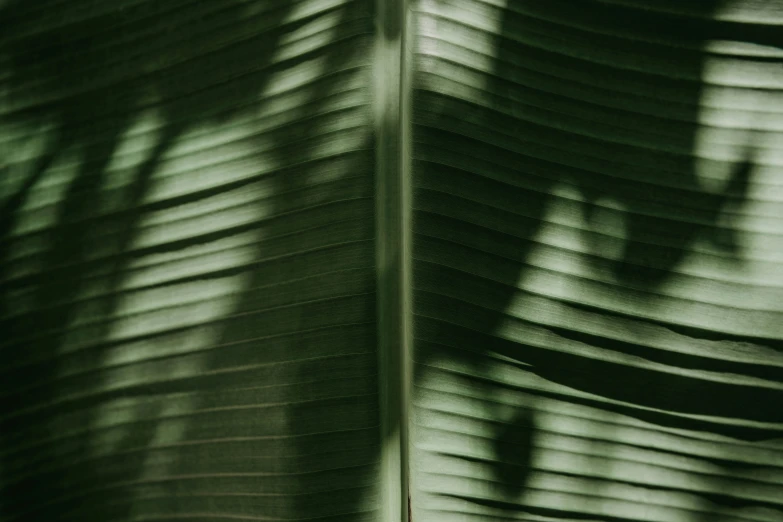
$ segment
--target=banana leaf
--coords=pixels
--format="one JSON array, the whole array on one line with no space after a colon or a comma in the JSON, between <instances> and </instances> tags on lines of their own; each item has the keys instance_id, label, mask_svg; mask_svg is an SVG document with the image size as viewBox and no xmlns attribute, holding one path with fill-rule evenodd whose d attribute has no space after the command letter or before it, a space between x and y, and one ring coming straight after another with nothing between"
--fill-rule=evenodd
<instances>
[{"instance_id":1,"label":"banana leaf","mask_svg":"<svg viewBox=\"0 0 783 522\"><path fill-rule=\"evenodd\" d=\"M778 522L783 516L783 9L773 0L425 0L3 0L0 8L0 521L533 521Z\"/></svg>"}]
</instances>

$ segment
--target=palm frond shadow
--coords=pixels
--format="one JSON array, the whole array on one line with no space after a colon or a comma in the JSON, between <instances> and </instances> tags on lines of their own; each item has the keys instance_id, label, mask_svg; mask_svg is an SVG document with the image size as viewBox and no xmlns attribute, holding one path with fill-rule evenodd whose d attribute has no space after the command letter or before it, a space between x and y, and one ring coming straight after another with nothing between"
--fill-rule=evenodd
<instances>
[{"instance_id":1,"label":"palm frond shadow","mask_svg":"<svg viewBox=\"0 0 783 522\"><path fill-rule=\"evenodd\" d=\"M326 11L339 17L335 42L280 59L283 38L322 16L321 10L289 20L298 4L286 1L116 2L102 6L86 0L73 2L46 0L36 3L12 2L2 5L4 75L12 106L3 121L32 126L46 124L54 128L49 146L23 174L26 178L2 206L3 274L3 332L10 332L1 351L4 362L2 393L6 405L0 443L5 481L3 509L7 517L95 520L127 519L145 505L171 513L195 507L199 501L181 502L178 495L199 485L169 480L170 500L156 506L154 498L138 498L147 455L175 461L174 472L215 472L220 463L219 449L193 460L193 451L155 448L162 397L191 396L196 409L229 407L223 400L242 382L267 385L276 380L262 371L235 373L237 350L215 350L203 371L205 376L105 390L104 383L122 375L122 368L102 368L102 361L120 345L108 337L111 324L116 320L127 272L134 259L223 239L256 228L263 229L281 254L297 249L285 238L324 214L306 215L314 199L333 202L345 196L346 180L317 188L313 175L325 162L303 160L323 127L310 116L324 113L325 92L338 93L347 68L364 48L356 45L356 37L365 34L370 12L352 2ZM276 170L248 180L229 181L214 188L158 202L147 202L154 177L180 138L203 126L228 123L270 102L261 98L273 76L318 58L326 63L328 75L303 88L306 99L289 123L264 135L259 147L271 149ZM254 185L260 180L272 181L271 219L150 248L132 247L146 215ZM44 267L30 275L14 276L5 272L14 262L6 256L31 237L12 236L14 223L34 187L49 176L51 166L68 152L79 158L76 172L66 188L52 227L35 233L46 246ZM218 346L236 344L255 329L252 312L264 308L264 285L278 277L284 280L307 277L324 270L310 259L288 260L287 264L263 262L235 268L234 273L250 272L248 288L236 296L235 315L246 319L225 321ZM157 139L122 190L120 208L106 214L97 203L110 174L108 166L135 117L152 106L162 122ZM140 419L123 425L122 446L109 455L95 457L89 426L95 422L99 406L118 400L137 401ZM97 274L103 276L106 285L91 314L94 326L79 353L63 354L77 305L88 283ZM250 505L250 513L318 510L324 499L299 506ZM350 175L364 174L372 187L367 161L371 145L368 139L363 150L347 152L356 157ZM284 435L300 435L309 422L305 412L286 421ZM293 325L293 339L280 357L291 359L309 322ZM244 348L242 366L264 358L255 342ZM15 313L11 296L30 295L29 312ZM223 425L225 438L243 427L240 412ZM195 425L185 428L184 440L197 439L205 430ZM56 493L42 503L30 499L40 488ZM60 377L69 364L89 369ZM350 500L352 489L335 493ZM312 399L318 388L301 395ZM198 278L225 276L225 271ZM25 453L25 440L34 444ZM289 215L305 214L292 222Z\"/></svg>"},{"instance_id":2,"label":"palm frond shadow","mask_svg":"<svg viewBox=\"0 0 783 522\"><path fill-rule=\"evenodd\" d=\"M294 3L208 0L184 10L185 2L116 1L106 8L88 0L3 3L3 46L14 107L6 119L54 126L50 144L0 211L0 255L9 257L20 240L12 235L15 221L31 191L65 152L80 157L52 227L33 234L47 246L44 266L35 275L0 275L5 311L1 329L10 333L0 352L4 359L2 398L14 407L0 425L1 465L5 475L19 477L4 485L4 509L10 518L127 519L140 503L137 498L145 454L154 444L159 404L146 398L161 394L194 396L195 409L229 409L242 389L250 401L267 392L257 385L298 386L296 406L267 416L289 436L281 443L235 441L224 446L191 444L165 456L181 476L207 469L217 474L228 461L219 452L232 451L234 466L252 469L251 456L279 452L300 463L317 442L335 456L334 465L364 467L367 482L378 448L361 437L351 439L351 462L345 462L345 437L316 438L323 426L368 430L376 413L371 408L358 417L336 416L314 399L313 365L293 364L290 375L252 368L283 361L292 350L322 357L325 342L342 354L375 341L372 327L352 328L323 319L323 330L311 335L311 315L327 317L325 308L301 307L300 318L254 312L286 301L267 292L271 284L315 277L321 269L299 255L277 262L264 258L233 271L250 274L231 315L217 335L219 349L209 356L203 376L101 393L101 361L113 346L106 329L118 310L124 273L132 260L151 252L131 248L145 215L254 184L255 180L228 182L216 188L161 202L147 203L154 177L179 139L200 126L225 122L255 108L274 74L323 56L326 71L341 69L356 50L350 38L365 31L366 8L353 1L339 7L341 43L278 62L275 57L284 36L310 21L286 22ZM504 17L490 108L453 99L442 102L435 119L416 128L422 146L492 154L513 178L526 174L521 184L476 178L470 170L417 159L417 208L441 209L459 199L455 208L488 221L471 223L459 215L420 211L416 222L418 237L440 237L417 245L420 252L455 235L488 253L487 271L474 277L424 260L416 263L418 314L432 318L447 309L471 317L459 328L434 319L418 321L418 331L445 343L445 349L431 345L420 351L421 360L464 356L488 398L495 389L487 354L500 354L533 366L535 373L552 382L628 403L672 411L779 423L779 395L719 383L693 394L695 384L687 379L676 381L678 392L658 393L659 374L573 356L556 356L546 350L494 337L525 273L555 185L572 183L589 203L607 195L633 209L687 201L690 214L677 221L644 211L628 212L628 235L618 262L609 264L599 255L590 259L630 290L654 294L673 276L694 240L707 236L725 247L727 254L740 257L739 242L716 223L727 202L742 205L754 167L752 154L739 164L722 195L704 191L687 154L666 156L665 167L621 172L610 162L595 170L570 167L525 152L550 142L600 148L602 143L551 130L524 117L532 95L519 71L530 49L516 37L532 24L517 12ZM283 254L297 250L285 241L297 231L288 218L301 212L301 223L313 225L326 214L309 214L314 188L309 180L324 163L296 164L321 127L306 117L322 110L320 92L334 92L344 76L334 74L309 89L299 114L273 134L276 171L262 176L273 179L271 219L166 245L169 250L221 239L260 226ZM496 439L493 469L509 510L530 480L536 435L535 404L519 405ZM135 116L153 104L163 120L159 137L123 191L121 208L106 215L94 204L109 174L108 165ZM348 475L308 491L306 483L287 484L288 490L304 493L276 503L242 503L249 513L342 520L362 513L340 511L359 503L363 485ZM143 420L129 425L119 456L93 458L84 430L94 419L93 406L115 398L140 399ZM703 58L687 53L677 60L691 80L668 85L683 102L678 129L661 138L671 149L692 151L694 147ZM108 274L87 347L65 358L61 352L74 316L74 306L92 273ZM765 439L773 434L660 413L645 414L639 408L616 406L618 412L664 426L710 432L746 440ZM189 421L182 440L196 442L245 430L246 409L220 417L221 426ZM174 479L163 488L170 499L156 509L172 513L193 505L182 499L202 485ZM345 178L316 199L329 202L351 194L371 206L372 179L358 187ZM619 351L646 350L642 344L612 345L610 340L552 328L559 337ZM364 275L333 280L373 299L373 279L362 265L339 266ZM372 168L372 142L350 155L349 171L358 175ZM346 366L335 364L333 374L370 373L375 357L368 351ZM372 222L330 231L371 247ZM356 378L355 386L328 399L333 404L347 404L358 391L372 393L375 381ZM372 308L346 301L358 325L374 321ZM778 35L761 28L741 37L779 47ZM684 367L719 363L669 354L663 363ZM32 301L31 312L15 314L9 297L27 293ZM264 355L251 340L260 333L280 334ZM745 374L781 380L773 367L747 365ZM444 296L444 287L472 289L479 306L468 306L459 292ZM495 130L498 141L477 135L465 115ZM99 244L85 229L94 227L111 232L111 248ZM35 487L63 493L42 503L35 499ZM727 25L695 40L743 32ZM715 505L732 503L731 492L716 487ZM62 378L66 363L92 369ZM647 176L662 176L673 183L638 185ZM616 24L614 15L596 9L591 16ZM586 228L596 219L593 204L584 208ZM215 500L203 509L221 510L232 501ZM457 198L444 197L443 185L463 191ZM28 441L38 455L30 461L21 450ZM568 2L550 2L550 10L569 8ZM703 2L705 19L718 3ZM642 32L652 18L635 19ZM649 359L664 356L647 347ZM760 344L756 339L727 339ZM526 147L508 144L526 139ZM93 256L101 247L110 254ZM3 258L2 272L12 263Z\"/></svg>"},{"instance_id":3,"label":"palm frond shadow","mask_svg":"<svg viewBox=\"0 0 783 522\"><path fill-rule=\"evenodd\" d=\"M647 421L658 426L726 436L750 444L783 436L753 423L782 423L779 390L663 373L651 363L662 363L673 368L735 373L783 382L780 366L722 361L711 356L711 349L743 345L774 353L783 348L780 341L693 329L576 302L549 303L524 288L526 279L548 268L533 259L562 185L581 196L581 227L588 252L552 254L565 257L578 255L608 282L618 300L633 300L653 309L670 281L683 277L679 269L698 239L709 241L738 266L742 264L741 236L719 219L729 209L743 208L755 168L755 144L751 142L719 192L707 189L699 179L695 155L708 40L725 39L781 47L781 37L767 26L714 21L720 0L676 7L689 12L688 17L634 7L633 2L619 3L553 1L509 3L503 10L493 61L480 102L441 93L438 81L418 87L414 100L416 147L414 151L415 225L416 379L418 383L441 360L462 360L461 370L494 419L507 417L497 398L508 385L492 372L503 361L516 361L545 382L562 386L563 393L523 390L538 397L580 404ZM559 510L540 511L521 504L536 458L535 439L548 436L537 429L535 398L531 404L519 404L494 444L495 459L483 463L498 489L494 499L456 495L462 500L491 504L493 508L569 518L591 515ZM617 259L603 255L595 204L602 197L619 203L627 227ZM549 308L560 317L581 317L587 326L613 318L624 331L637 329L637 338L623 341L578 327L539 322ZM656 349L643 336L658 332L681 335L705 350L703 357ZM704 518L712 521L722 509L739 505L777 509L781 506L742 500L720 480L712 482L714 511ZM636 367L594 355L597 350L644 358ZM650 62L673 73L624 69L622 59ZM509 325L519 331L517 340L502 339L498 332ZM621 128L634 139L646 139L645 146L630 146ZM651 113L656 96L672 101ZM726 457L724 478L732 475L731 456ZM612 53L621 59L616 65L601 60ZM513 308L522 294L528 310ZM647 42L671 42L668 50Z\"/></svg>"}]
</instances>

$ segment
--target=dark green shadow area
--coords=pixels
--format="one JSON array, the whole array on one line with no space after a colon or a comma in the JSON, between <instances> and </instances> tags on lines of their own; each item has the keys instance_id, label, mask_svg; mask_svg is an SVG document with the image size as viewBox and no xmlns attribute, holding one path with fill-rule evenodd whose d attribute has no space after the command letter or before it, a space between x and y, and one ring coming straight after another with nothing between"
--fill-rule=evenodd
<instances>
[{"instance_id":1,"label":"dark green shadow area","mask_svg":"<svg viewBox=\"0 0 783 522\"><path fill-rule=\"evenodd\" d=\"M373 145L367 88L362 86L373 37L373 6L365 2L300 2L269 0L138 1L5 1L0 8L1 83L4 94L3 128L46 142L35 159L6 166L12 189L3 195L0 217L1 346L0 488L2 520L147 520L182 517L195 521L257 516L291 520L368 520L376 518L372 499L378 455L373 226ZM128 138L147 114L156 115L147 145L128 152ZM228 281L241 285L198 301L198 294ZM212 305L224 311L200 325L193 320ZM143 328L130 335L116 332L136 320ZM52 224L29 228L38 215ZM128 315L129 303L140 303L136 317ZM155 232L172 237L150 242ZM171 196L158 195L167 182ZM258 130L241 134L242 124ZM230 156L238 147L250 154ZM63 165L74 165L70 179Z\"/></svg>"}]
</instances>

